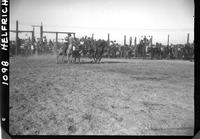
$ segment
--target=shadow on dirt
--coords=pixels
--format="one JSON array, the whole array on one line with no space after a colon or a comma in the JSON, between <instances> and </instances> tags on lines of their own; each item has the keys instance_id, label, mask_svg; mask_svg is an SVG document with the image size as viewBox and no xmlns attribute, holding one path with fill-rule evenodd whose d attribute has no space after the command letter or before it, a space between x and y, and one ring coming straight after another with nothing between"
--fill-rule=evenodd
<instances>
[{"instance_id":1,"label":"shadow on dirt","mask_svg":"<svg viewBox=\"0 0 200 139\"><path fill-rule=\"evenodd\" d=\"M129 63L127 62L112 61L106 61L98 63L96 63L89 61L81 61L80 63L76 62L77 63L70 63L73 64L108 64L121 63Z\"/></svg>"},{"instance_id":2,"label":"shadow on dirt","mask_svg":"<svg viewBox=\"0 0 200 139\"><path fill-rule=\"evenodd\" d=\"M101 64L108 63L127 63L129 62L125 62L113 61L104 61L106 62L102 62L99 64L103 63Z\"/></svg>"}]
</instances>

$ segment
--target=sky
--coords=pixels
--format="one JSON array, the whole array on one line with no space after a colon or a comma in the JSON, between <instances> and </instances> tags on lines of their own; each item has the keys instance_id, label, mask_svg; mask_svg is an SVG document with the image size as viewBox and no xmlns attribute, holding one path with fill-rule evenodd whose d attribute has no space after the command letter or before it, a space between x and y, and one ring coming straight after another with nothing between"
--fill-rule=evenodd
<instances>
[{"instance_id":1,"label":"sky","mask_svg":"<svg viewBox=\"0 0 200 139\"><path fill-rule=\"evenodd\" d=\"M170 43L175 44L186 43L188 32L190 35L190 42L193 42L194 38L194 0L10 0L10 29L16 29L16 20L18 20L20 30L32 30L32 25L40 25L42 21L44 31L66 31L75 32L77 37L86 36L84 35L91 36L94 32L94 39L107 39L107 34L110 33L110 39L115 40L120 43L123 43L124 35L126 35L127 44L130 37L137 37L137 43L142 36L153 36L153 43L159 42L165 45L167 44L167 36L170 35ZM55 35L49 34L43 34L49 39L55 39ZM39 27L36 31L36 38L39 38ZM27 37L30 35L24 34L20 34L21 37ZM11 40L15 37L14 33L11 33ZM59 35L60 39L64 38L64 35Z\"/></svg>"}]
</instances>

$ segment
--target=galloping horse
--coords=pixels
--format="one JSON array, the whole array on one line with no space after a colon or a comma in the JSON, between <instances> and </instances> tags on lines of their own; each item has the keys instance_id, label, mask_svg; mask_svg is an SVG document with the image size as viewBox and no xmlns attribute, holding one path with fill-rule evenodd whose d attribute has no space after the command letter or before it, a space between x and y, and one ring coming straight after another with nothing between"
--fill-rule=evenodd
<instances>
[{"instance_id":1,"label":"galloping horse","mask_svg":"<svg viewBox=\"0 0 200 139\"><path fill-rule=\"evenodd\" d=\"M100 39L96 41L93 41L90 45L90 42L88 46L87 43L88 43L87 41L91 42L90 41L92 40L86 40L86 47L83 48L85 49L83 54L88 54L88 57L94 60L95 61L91 61L95 63L100 63L100 62L102 58L106 48L108 45L106 41Z\"/></svg>"},{"instance_id":2,"label":"galloping horse","mask_svg":"<svg viewBox=\"0 0 200 139\"><path fill-rule=\"evenodd\" d=\"M106 47L108 46L106 41L103 40L93 41L90 39L86 39L86 38L81 40L77 39L75 41L71 40L71 45L70 42L70 36L69 39L68 44L65 46L56 51L57 55L57 58L56 63L58 63L58 60L59 56L62 56L62 62L65 56L67 56L67 60L69 64L72 60L72 58L74 58L74 63L78 57L78 61L80 64L80 59L81 55L87 56L95 61L93 62L96 63L100 63L101 60L105 51Z\"/></svg>"}]
</instances>

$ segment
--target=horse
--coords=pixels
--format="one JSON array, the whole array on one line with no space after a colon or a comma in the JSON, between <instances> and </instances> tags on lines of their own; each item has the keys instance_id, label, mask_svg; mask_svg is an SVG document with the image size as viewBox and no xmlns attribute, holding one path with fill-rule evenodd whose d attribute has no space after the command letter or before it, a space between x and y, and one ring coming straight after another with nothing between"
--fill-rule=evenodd
<instances>
[{"instance_id":1,"label":"horse","mask_svg":"<svg viewBox=\"0 0 200 139\"><path fill-rule=\"evenodd\" d=\"M78 63L80 64L80 59L82 52L83 52L81 48L82 48L82 46L79 42L75 44L72 46L72 58L74 58L74 61L72 62L76 63L76 59L78 59Z\"/></svg>"},{"instance_id":2,"label":"horse","mask_svg":"<svg viewBox=\"0 0 200 139\"><path fill-rule=\"evenodd\" d=\"M89 50L89 55L94 61L94 63L100 63L100 62L102 58L106 48L108 45L106 41L102 40L97 40L99 41L95 41L93 47L92 46Z\"/></svg>"},{"instance_id":3,"label":"horse","mask_svg":"<svg viewBox=\"0 0 200 139\"><path fill-rule=\"evenodd\" d=\"M56 62L58 65L59 61L58 60L61 55L62 57L62 64L64 62L64 58L66 55L68 63L71 62L68 60L72 60L68 57L72 57L72 50L69 49L68 43L64 43L66 44L64 45L59 48L58 47L58 46L54 44L53 49L54 47L54 51L56 54Z\"/></svg>"}]
</instances>

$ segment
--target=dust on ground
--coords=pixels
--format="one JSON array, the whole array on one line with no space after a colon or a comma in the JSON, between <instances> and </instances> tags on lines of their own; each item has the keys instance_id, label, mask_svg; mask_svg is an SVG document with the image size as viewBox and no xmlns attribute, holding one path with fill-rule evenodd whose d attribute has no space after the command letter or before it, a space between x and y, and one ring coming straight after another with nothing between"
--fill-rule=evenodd
<instances>
[{"instance_id":1,"label":"dust on ground","mask_svg":"<svg viewBox=\"0 0 200 139\"><path fill-rule=\"evenodd\" d=\"M150 60L128 59L103 59L101 64L91 64L88 59L82 59L82 64L56 64L56 60L55 56L34 56L30 57L15 57L10 59L10 116L9 123L10 133L14 135L107 135L193 135L194 125L194 63L189 61L167 60Z\"/></svg>"}]
</instances>

